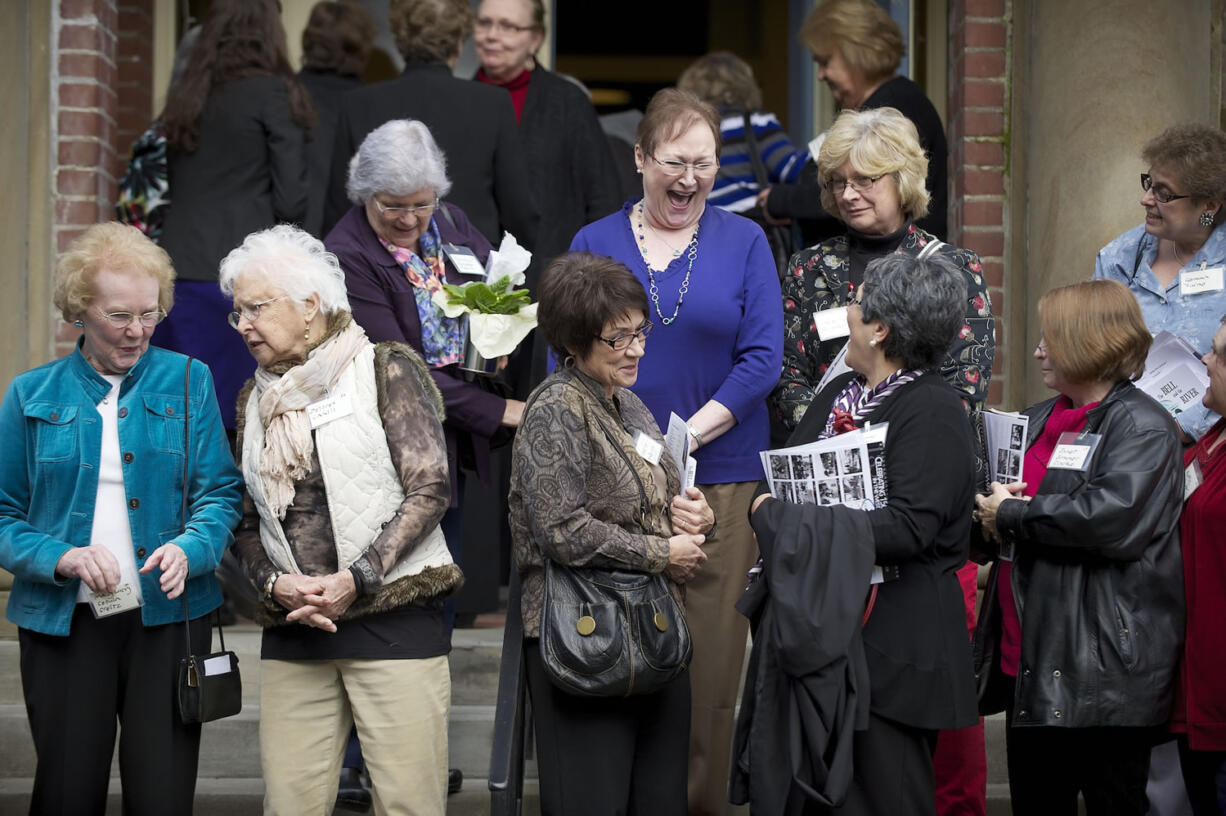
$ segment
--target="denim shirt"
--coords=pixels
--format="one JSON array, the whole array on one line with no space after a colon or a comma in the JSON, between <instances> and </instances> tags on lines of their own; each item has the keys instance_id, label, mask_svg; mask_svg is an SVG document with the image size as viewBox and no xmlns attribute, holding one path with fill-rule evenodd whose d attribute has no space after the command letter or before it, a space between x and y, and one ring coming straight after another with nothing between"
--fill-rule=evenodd
<instances>
[{"instance_id":1,"label":"denim shirt","mask_svg":"<svg viewBox=\"0 0 1226 816\"><path fill-rule=\"evenodd\" d=\"M52 635L68 635L81 579L56 576L55 565L69 548L90 545L101 452L102 423L95 407L112 387L85 359L79 347L73 354L19 375L11 383L0 407L0 551L0 565L15 574L6 616L17 626ZM214 572L241 516L242 482L227 443L208 367L193 360L190 381L190 440L184 438L184 372L188 357L151 346L121 381L117 407L119 440L127 510L138 569L160 545L173 541L188 558L187 596L192 618L211 612L222 602ZM150 627L183 619L182 599L168 600L160 588L160 567L140 576L143 624ZM180 521L185 450L191 452L186 528Z\"/></svg>"},{"instance_id":2,"label":"denim shirt","mask_svg":"<svg viewBox=\"0 0 1226 816\"><path fill-rule=\"evenodd\" d=\"M1093 277L1116 280L1128 286L1138 300L1145 323L1153 335L1165 330L1184 339L1202 356L1209 351L1226 309L1226 290L1188 295L1180 294L1181 272L1167 289L1162 288L1150 266L1156 257L1159 239L1147 233L1143 224L1124 233L1103 247L1098 253ZM1226 265L1226 223L1215 228L1204 244L1185 264L1184 269L1200 269ZM1194 439L1204 434L1220 417L1198 402L1176 417L1181 428Z\"/></svg>"}]
</instances>

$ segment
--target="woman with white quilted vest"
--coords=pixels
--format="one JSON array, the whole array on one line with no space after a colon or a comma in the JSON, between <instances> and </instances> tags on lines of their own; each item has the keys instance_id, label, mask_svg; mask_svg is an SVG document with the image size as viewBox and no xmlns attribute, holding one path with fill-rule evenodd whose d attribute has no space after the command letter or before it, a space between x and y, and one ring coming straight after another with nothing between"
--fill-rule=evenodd
<instances>
[{"instance_id":1,"label":"woman with white quilted vest","mask_svg":"<svg viewBox=\"0 0 1226 816\"><path fill-rule=\"evenodd\" d=\"M335 256L306 232L284 225L250 235L221 262L219 282L235 308L229 317L259 366L239 397L238 450L248 493L236 547L246 571L263 595L260 738L267 814L331 813L346 736L355 723L371 778L375 813L444 814L447 777L447 724L450 704L449 641L443 623L442 599L461 584L463 575L450 556L438 524L450 501L442 399L419 355L401 343L372 343L351 317L343 274Z\"/></svg>"}]
</instances>

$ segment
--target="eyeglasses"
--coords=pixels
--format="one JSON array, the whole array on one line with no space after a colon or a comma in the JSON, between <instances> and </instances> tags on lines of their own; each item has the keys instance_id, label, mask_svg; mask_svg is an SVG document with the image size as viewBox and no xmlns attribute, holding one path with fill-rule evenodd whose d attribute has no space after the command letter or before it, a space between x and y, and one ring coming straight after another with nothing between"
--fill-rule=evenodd
<instances>
[{"instance_id":1,"label":"eyeglasses","mask_svg":"<svg viewBox=\"0 0 1226 816\"><path fill-rule=\"evenodd\" d=\"M1169 203L1176 200L1189 198L1189 195L1181 195L1175 194L1163 187L1156 187L1149 173L1142 173L1140 176L1142 191L1152 192L1155 199L1160 203Z\"/></svg>"},{"instance_id":2,"label":"eyeglasses","mask_svg":"<svg viewBox=\"0 0 1226 816\"><path fill-rule=\"evenodd\" d=\"M645 321L636 331L629 333L621 334L611 339L598 335L597 339L606 344L612 349L616 351L624 351L636 340L640 341L645 345L646 338L650 335L655 326L649 321Z\"/></svg>"},{"instance_id":3,"label":"eyeglasses","mask_svg":"<svg viewBox=\"0 0 1226 816\"><path fill-rule=\"evenodd\" d=\"M371 199L382 217L393 220L409 215L417 217L430 217L439 205L439 200L436 195L434 203L407 207L384 206L376 197Z\"/></svg>"},{"instance_id":4,"label":"eyeglasses","mask_svg":"<svg viewBox=\"0 0 1226 816\"><path fill-rule=\"evenodd\" d=\"M826 185L832 192L835 196L842 195L847 187L851 187L852 191L863 192L871 188L871 187L884 176L871 177L861 176L856 176L849 179L844 179L836 177L832 177L827 181Z\"/></svg>"},{"instance_id":5,"label":"eyeglasses","mask_svg":"<svg viewBox=\"0 0 1226 816\"><path fill-rule=\"evenodd\" d=\"M688 163L677 160L660 160L653 156L649 157L661 167L665 175L672 177L679 177L684 175L687 170L692 170L695 177L705 179L713 177L718 170L718 164L710 161L701 161Z\"/></svg>"},{"instance_id":6,"label":"eyeglasses","mask_svg":"<svg viewBox=\"0 0 1226 816\"><path fill-rule=\"evenodd\" d=\"M1048 347L1043 340L1040 340L1036 346L1036 350L1042 354L1046 355L1048 352Z\"/></svg>"},{"instance_id":7,"label":"eyeglasses","mask_svg":"<svg viewBox=\"0 0 1226 816\"><path fill-rule=\"evenodd\" d=\"M259 318L264 307L277 301L288 298L288 295L283 295L259 302L240 306L238 310L230 312L227 319L232 328L237 329L241 319L245 318L250 324L254 324Z\"/></svg>"},{"instance_id":8,"label":"eyeglasses","mask_svg":"<svg viewBox=\"0 0 1226 816\"><path fill-rule=\"evenodd\" d=\"M485 33L493 29L499 33L506 35L535 30L536 25L520 25L512 23L506 20L494 20L482 17L477 19L475 23L475 30Z\"/></svg>"},{"instance_id":9,"label":"eyeglasses","mask_svg":"<svg viewBox=\"0 0 1226 816\"><path fill-rule=\"evenodd\" d=\"M859 294L856 295L848 299L848 305L855 305L860 306L863 302L863 296Z\"/></svg>"},{"instance_id":10,"label":"eyeglasses","mask_svg":"<svg viewBox=\"0 0 1226 816\"><path fill-rule=\"evenodd\" d=\"M116 312L108 313L97 309L98 313L103 317L114 327L118 329L126 329L135 321L145 328L150 328L159 324L165 318L166 313L160 309L137 314L126 312Z\"/></svg>"}]
</instances>

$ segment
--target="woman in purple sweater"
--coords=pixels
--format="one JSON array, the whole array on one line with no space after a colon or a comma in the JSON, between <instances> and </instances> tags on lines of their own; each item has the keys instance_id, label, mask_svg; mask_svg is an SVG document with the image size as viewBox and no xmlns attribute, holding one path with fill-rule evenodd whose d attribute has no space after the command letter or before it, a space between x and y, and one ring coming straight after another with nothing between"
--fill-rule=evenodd
<instances>
[{"instance_id":1,"label":"woman in purple sweater","mask_svg":"<svg viewBox=\"0 0 1226 816\"><path fill-rule=\"evenodd\" d=\"M694 644L692 714L689 774L690 813L721 813L726 803L733 713L748 625L733 607L757 554L747 515L757 481L763 476L758 453L768 447L769 433L765 399L781 369L783 327L780 289L771 254L762 230L748 219L706 205L718 167L720 122L714 109L691 94L667 88L653 97L639 126L635 146L636 165L643 178L643 198L627 202L620 211L581 229L570 248L613 258L629 267L647 290L656 327L633 389L665 430L672 412L688 422L691 449L697 461L697 482L715 512L718 526L703 546L708 558L707 567L687 585L687 610Z\"/></svg>"}]
</instances>

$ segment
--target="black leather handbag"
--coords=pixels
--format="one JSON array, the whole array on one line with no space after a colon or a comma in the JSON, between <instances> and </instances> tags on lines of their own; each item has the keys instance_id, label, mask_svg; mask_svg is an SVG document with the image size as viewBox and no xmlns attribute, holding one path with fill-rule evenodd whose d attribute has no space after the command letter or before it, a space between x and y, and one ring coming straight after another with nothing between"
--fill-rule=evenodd
<instances>
[{"instance_id":1,"label":"black leather handbag","mask_svg":"<svg viewBox=\"0 0 1226 816\"><path fill-rule=\"evenodd\" d=\"M662 574L566 567L547 559L545 567L545 585L540 638L542 661L549 679L562 690L581 696L626 696L653 693L677 677L688 666L693 646L683 613L670 593L667 579Z\"/></svg>"},{"instance_id":2,"label":"black leather handbag","mask_svg":"<svg viewBox=\"0 0 1226 816\"><path fill-rule=\"evenodd\" d=\"M618 697L654 693L687 669L692 651L691 637L683 612L670 592L668 579L663 575L620 570L569 567L546 558L540 637L540 649L545 672L557 688L581 696ZM609 428L597 420L615 450L619 451L640 489L640 517L644 533L649 531L650 507L644 485Z\"/></svg>"},{"instance_id":3,"label":"black leather handbag","mask_svg":"<svg viewBox=\"0 0 1226 816\"><path fill-rule=\"evenodd\" d=\"M225 650L224 634L218 617L217 622L221 651L203 655L192 653L189 607L186 586L182 595L186 649L186 656L180 659L177 674L177 697L180 719L185 724L203 723L240 713L242 706L242 687L237 655L233 652ZM189 485L191 436L189 432L190 394L189 389L192 358L188 358L184 381L184 475L181 511L181 524L185 529L187 514L187 494Z\"/></svg>"}]
</instances>

